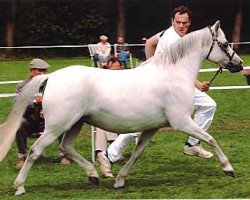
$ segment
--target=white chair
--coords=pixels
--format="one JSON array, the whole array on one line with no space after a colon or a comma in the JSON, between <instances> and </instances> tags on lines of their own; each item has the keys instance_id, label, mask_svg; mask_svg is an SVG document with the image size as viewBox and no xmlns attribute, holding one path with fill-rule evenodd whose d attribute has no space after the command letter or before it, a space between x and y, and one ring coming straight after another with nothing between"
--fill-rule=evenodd
<instances>
[{"instance_id":1,"label":"white chair","mask_svg":"<svg viewBox=\"0 0 250 200\"><path fill-rule=\"evenodd\" d=\"M95 141L96 127L92 126L91 127L91 138L92 152L92 161L94 164L95 160Z\"/></svg>"},{"instance_id":2,"label":"white chair","mask_svg":"<svg viewBox=\"0 0 250 200\"><path fill-rule=\"evenodd\" d=\"M97 51L97 44L88 44L88 48L90 57L93 62L91 63L93 63L93 67L100 67L101 66L100 63L94 60L94 57Z\"/></svg>"},{"instance_id":3,"label":"white chair","mask_svg":"<svg viewBox=\"0 0 250 200\"><path fill-rule=\"evenodd\" d=\"M130 68L133 68L133 60L132 55L130 52L129 58L129 62ZM114 54L116 57L117 53L117 48L118 44L114 44ZM119 44L119 46L120 46L120 45Z\"/></svg>"}]
</instances>

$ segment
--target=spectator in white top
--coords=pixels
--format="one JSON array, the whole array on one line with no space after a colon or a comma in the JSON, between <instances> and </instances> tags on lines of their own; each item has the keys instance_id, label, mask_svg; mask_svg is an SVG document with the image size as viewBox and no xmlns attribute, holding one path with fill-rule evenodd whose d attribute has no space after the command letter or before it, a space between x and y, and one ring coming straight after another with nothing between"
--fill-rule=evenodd
<instances>
[{"instance_id":1,"label":"spectator in white top","mask_svg":"<svg viewBox=\"0 0 250 200\"><path fill-rule=\"evenodd\" d=\"M110 59L111 47L110 43L108 41L107 43L108 37L104 35L101 35L100 37L100 41L101 42L97 43L97 50L95 55L94 56L94 60L101 63L102 66L105 66L106 65L108 60Z\"/></svg>"}]
</instances>

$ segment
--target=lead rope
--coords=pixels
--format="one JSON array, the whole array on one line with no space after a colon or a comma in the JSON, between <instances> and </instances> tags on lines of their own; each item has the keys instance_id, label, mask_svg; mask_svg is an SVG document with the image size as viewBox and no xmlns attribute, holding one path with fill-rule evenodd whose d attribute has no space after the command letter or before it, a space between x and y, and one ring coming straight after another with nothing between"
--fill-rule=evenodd
<instances>
[{"instance_id":1,"label":"lead rope","mask_svg":"<svg viewBox=\"0 0 250 200\"><path fill-rule=\"evenodd\" d=\"M212 78L209 83L212 84L212 83L218 74L222 74L223 69L221 68L223 67L220 67Z\"/></svg>"}]
</instances>

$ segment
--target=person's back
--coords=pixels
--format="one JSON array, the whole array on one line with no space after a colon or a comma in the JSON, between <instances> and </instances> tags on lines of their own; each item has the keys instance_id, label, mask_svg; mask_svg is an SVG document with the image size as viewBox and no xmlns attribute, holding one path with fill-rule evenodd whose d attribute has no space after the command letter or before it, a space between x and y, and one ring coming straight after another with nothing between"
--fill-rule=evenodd
<instances>
[{"instance_id":1,"label":"person's back","mask_svg":"<svg viewBox=\"0 0 250 200\"><path fill-rule=\"evenodd\" d=\"M112 58L108 61L106 66L104 66L104 68L112 70L121 70L123 69L122 64L122 62L116 57L110 57Z\"/></svg>"}]
</instances>

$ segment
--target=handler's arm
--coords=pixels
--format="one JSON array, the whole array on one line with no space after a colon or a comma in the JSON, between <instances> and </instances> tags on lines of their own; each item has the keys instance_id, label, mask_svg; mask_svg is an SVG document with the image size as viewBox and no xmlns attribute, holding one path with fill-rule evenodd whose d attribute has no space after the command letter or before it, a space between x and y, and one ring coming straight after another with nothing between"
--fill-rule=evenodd
<instances>
[{"instance_id":1,"label":"handler's arm","mask_svg":"<svg viewBox=\"0 0 250 200\"><path fill-rule=\"evenodd\" d=\"M147 39L146 43L145 48L146 59L148 59L154 55L156 48L156 47L158 43L158 36L157 34L151 37L152 38Z\"/></svg>"}]
</instances>

